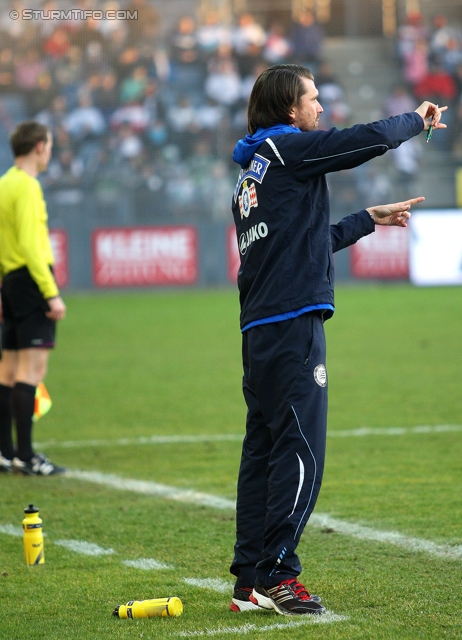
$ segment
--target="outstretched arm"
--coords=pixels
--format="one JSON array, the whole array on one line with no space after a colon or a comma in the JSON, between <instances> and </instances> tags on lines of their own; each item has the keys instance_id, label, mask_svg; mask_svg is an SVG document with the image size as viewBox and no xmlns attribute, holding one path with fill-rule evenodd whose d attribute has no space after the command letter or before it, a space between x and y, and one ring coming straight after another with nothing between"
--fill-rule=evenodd
<instances>
[{"instance_id":1,"label":"outstretched arm","mask_svg":"<svg viewBox=\"0 0 462 640\"><path fill-rule=\"evenodd\" d=\"M410 214L410 207L415 204L422 202L425 198L419 197L402 202L371 207L345 217L339 223L330 225L332 248L334 253L355 243L361 238L374 232L375 225L382 225L406 227Z\"/></svg>"},{"instance_id":2,"label":"outstretched arm","mask_svg":"<svg viewBox=\"0 0 462 640\"><path fill-rule=\"evenodd\" d=\"M372 207L366 209L376 225L393 226L407 227L407 221L410 217L410 209L412 205L419 203L426 199L423 197L418 197L402 202Z\"/></svg>"}]
</instances>

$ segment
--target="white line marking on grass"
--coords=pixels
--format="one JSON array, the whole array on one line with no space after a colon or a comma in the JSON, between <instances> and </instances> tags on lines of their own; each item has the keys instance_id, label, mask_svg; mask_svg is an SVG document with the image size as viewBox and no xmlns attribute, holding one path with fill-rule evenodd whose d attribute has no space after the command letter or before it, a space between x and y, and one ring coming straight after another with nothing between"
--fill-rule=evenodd
<instances>
[{"instance_id":1,"label":"white line marking on grass","mask_svg":"<svg viewBox=\"0 0 462 640\"><path fill-rule=\"evenodd\" d=\"M156 435L144 437L132 438L105 439L78 441L67 441L59 442L55 440L51 440L43 443L34 443L35 448L47 448L51 447L62 448L68 448L108 446L127 446L153 444L168 444L222 442L242 441L245 434L221 434L215 435L176 435L168 436Z\"/></svg>"},{"instance_id":2,"label":"white line marking on grass","mask_svg":"<svg viewBox=\"0 0 462 640\"><path fill-rule=\"evenodd\" d=\"M423 539L407 536L398 532L376 530L369 527L333 518L327 514L314 513L307 524L320 528L330 528L339 533L361 539L387 543L396 545L413 552L423 552L439 557L458 560L462 558L462 545L456 546L445 544L440 544ZM221 510L235 510L235 501L204 493L191 490L186 490L153 482L128 479L102 473L73 470L67 470L66 477L88 481L112 488L138 493L163 497L187 503L217 508Z\"/></svg>"},{"instance_id":3,"label":"white line marking on grass","mask_svg":"<svg viewBox=\"0 0 462 640\"><path fill-rule=\"evenodd\" d=\"M326 514L313 514L310 519L308 524L320 528L327 528L332 529L336 532L365 540L368 540L396 545L410 551L424 552L434 556L450 559L462 559L462 545L456 546L452 546L444 544L439 544L423 539L407 536L398 532L377 530L361 525L348 522L333 518Z\"/></svg>"},{"instance_id":4,"label":"white line marking on grass","mask_svg":"<svg viewBox=\"0 0 462 640\"><path fill-rule=\"evenodd\" d=\"M275 623L261 626L248 623L240 626L224 627L219 627L215 629L206 629L202 631L184 631L171 635L177 637L195 637L206 636L210 637L222 634L247 634L253 632L265 632L275 630L283 630L287 628L294 628L306 625L317 624L328 624L348 620L348 616L342 616L329 611L321 615L306 615L299 619L286 622Z\"/></svg>"},{"instance_id":5,"label":"white line marking on grass","mask_svg":"<svg viewBox=\"0 0 462 640\"><path fill-rule=\"evenodd\" d=\"M376 436L394 436L420 434L454 432L458 432L462 431L462 425L438 425L434 426L397 427L381 428L371 428L367 427L349 430L334 430L328 431L327 435L331 437L353 437Z\"/></svg>"},{"instance_id":6,"label":"white line marking on grass","mask_svg":"<svg viewBox=\"0 0 462 640\"><path fill-rule=\"evenodd\" d=\"M297 626L308 623L322 623L334 622L347 619L346 617L337 615L330 611L321 616L310 616L310 620L306 619L263 626L251 625L247 624L241 627L228 627L212 630L193 632L183 632L176 634L178 637L211 636L221 633L225 634L236 633L248 633L252 631L267 631ZM83 555L92 556L112 555L116 552L112 549L105 549L94 543L76 540L55 540L54 544ZM194 587L212 590L223 594L232 592L233 583L225 580L209 578L203 579L183 578L183 582ZM128 567L149 570L173 569L174 567L161 563L156 560L148 558L142 558L134 560L123 560L122 563ZM0 532L9 535L22 536L23 532L21 528L10 524L0 525Z\"/></svg>"},{"instance_id":7,"label":"white line marking on grass","mask_svg":"<svg viewBox=\"0 0 462 640\"><path fill-rule=\"evenodd\" d=\"M74 540L67 540L63 539L54 541L54 544L65 548L69 550L83 555L92 556L97 556L110 555L116 553L112 548L105 549L94 543L84 541Z\"/></svg>"},{"instance_id":8,"label":"white line marking on grass","mask_svg":"<svg viewBox=\"0 0 462 640\"><path fill-rule=\"evenodd\" d=\"M55 440L33 444L37 449L58 448L86 448L112 446L131 446L155 444L180 444L216 442L242 442L244 434L221 434L217 435L203 435L151 436L135 438L102 439L75 441L65 441L59 442ZM348 430L331 430L327 432L328 437L350 437L381 436L392 436L433 433L458 432L462 431L462 425L438 425L434 426L397 427L381 428L371 428L367 427Z\"/></svg>"},{"instance_id":9,"label":"white line marking on grass","mask_svg":"<svg viewBox=\"0 0 462 640\"><path fill-rule=\"evenodd\" d=\"M123 564L129 567L145 570L157 570L172 569L175 567L160 562L154 559L146 558L141 558L134 560L124 560Z\"/></svg>"},{"instance_id":10,"label":"white line marking on grass","mask_svg":"<svg viewBox=\"0 0 462 640\"><path fill-rule=\"evenodd\" d=\"M139 494L154 495L186 503L189 503L221 509L235 509L235 502L227 499L212 495L195 491L190 489L183 489L149 481L145 481L122 478L115 475L96 472L73 470L69 470L65 473L67 477L83 480L120 490L132 491Z\"/></svg>"},{"instance_id":11,"label":"white line marking on grass","mask_svg":"<svg viewBox=\"0 0 462 640\"><path fill-rule=\"evenodd\" d=\"M0 525L0 533L5 533L3 534L21 537L23 536L23 530L21 527L10 524L3 524L5 525Z\"/></svg>"},{"instance_id":12,"label":"white line marking on grass","mask_svg":"<svg viewBox=\"0 0 462 640\"><path fill-rule=\"evenodd\" d=\"M212 590L221 593L231 593L233 589L233 583L224 580L208 578L206 579L184 578L183 582L191 586L206 589Z\"/></svg>"}]
</instances>

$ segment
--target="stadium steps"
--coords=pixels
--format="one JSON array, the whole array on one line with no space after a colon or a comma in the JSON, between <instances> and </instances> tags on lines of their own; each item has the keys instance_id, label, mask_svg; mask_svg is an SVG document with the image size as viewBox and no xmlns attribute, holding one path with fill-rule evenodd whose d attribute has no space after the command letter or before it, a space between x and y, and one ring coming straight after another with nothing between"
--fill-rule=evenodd
<instances>
[{"instance_id":1,"label":"stadium steps","mask_svg":"<svg viewBox=\"0 0 462 640\"><path fill-rule=\"evenodd\" d=\"M9 133L12 126L21 121L27 119L27 111L23 100L20 95L12 94L0 95L0 176L11 166L13 158L11 152L9 144Z\"/></svg>"},{"instance_id":2,"label":"stadium steps","mask_svg":"<svg viewBox=\"0 0 462 640\"><path fill-rule=\"evenodd\" d=\"M395 85L402 82L402 74L394 52L394 42L382 37L344 38L328 38L325 43L324 58L332 65L334 76L345 90L348 103L352 111L352 123L369 122L382 117L381 107ZM455 207L455 167L449 151L441 149L434 139L424 149L420 173L415 182L416 195L426 195L426 208L443 207ZM384 170L393 178L393 168L391 158L386 156L383 163ZM429 176L431 176L431 185L429 189Z\"/></svg>"}]
</instances>

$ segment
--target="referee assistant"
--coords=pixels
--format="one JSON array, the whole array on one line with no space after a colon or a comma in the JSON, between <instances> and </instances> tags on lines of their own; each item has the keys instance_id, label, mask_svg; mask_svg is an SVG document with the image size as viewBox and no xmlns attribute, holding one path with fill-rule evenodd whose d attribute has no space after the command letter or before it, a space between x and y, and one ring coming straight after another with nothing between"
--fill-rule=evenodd
<instances>
[{"instance_id":1,"label":"referee assistant","mask_svg":"<svg viewBox=\"0 0 462 640\"><path fill-rule=\"evenodd\" d=\"M54 464L42 453L35 453L32 446L32 428L36 387L45 377L50 350L55 344L56 322L65 317L66 307L60 296L52 271L53 259L47 224L47 213L42 190L36 175L46 170L51 156L52 137L47 128L36 122L28 121L19 124L9 138L15 160L14 164L0 179L0 278L2 282L0 316L2 321L3 349L0 365L0 471L45 476L64 472L63 468ZM13 443L12 424L16 427L16 445Z\"/></svg>"}]
</instances>

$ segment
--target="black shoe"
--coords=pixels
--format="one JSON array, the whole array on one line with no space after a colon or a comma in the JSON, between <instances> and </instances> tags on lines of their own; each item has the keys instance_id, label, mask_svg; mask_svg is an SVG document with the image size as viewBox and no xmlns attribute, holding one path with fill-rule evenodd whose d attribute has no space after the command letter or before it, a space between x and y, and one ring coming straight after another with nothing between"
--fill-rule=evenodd
<instances>
[{"instance_id":1,"label":"black shoe","mask_svg":"<svg viewBox=\"0 0 462 640\"><path fill-rule=\"evenodd\" d=\"M4 457L0 451L0 473L12 473L13 469L13 461L9 459Z\"/></svg>"},{"instance_id":2,"label":"black shoe","mask_svg":"<svg viewBox=\"0 0 462 640\"><path fill-rule=\"evenodd\" d=\"M66 469L52 463L44 453L36 453L30 461L23 461L16 457L13 461L14 472L24 475L44 476L55 475L64 473Z\"/></svg>"},{"instance_id":3,"label":"black shoe","mask_svg":"<svg viewBox=\"0 0 462 640\"><path fill-rule=\"evenodd\" d=\"M253 603L250 599L253 590L250 586L250 588L235 588L234 591L232 601L230 605L230 610L234 612L251 611L262 610L257 604Z\"/></svg>"},{"instance_id":4,"label":"black shoe","mask_svg":"<svg viewBox=\"0 0 462 640\"><path fill-rule=\"evenodd\" d=\"M230 606L230 610L235 612L250 611L265 609L273 610L272 606L267 607L256 604L251 600L251 597L253 590L252 588L235 588L234 591L232 601ZM321 602L321 597L310 593L311 601L319 603Z\"/></svg>"},{"instance_id":5,"label":"black shoe","mask_svg":"<svg viewBox=\"0 0 462 640\"><path fill-rule=\"evenodd\" d=\"M244 587L241 589L234 589L233 598L229 607L233 611L237 612L242 611L257 611L262 608L257 605L259 604L254 604L250 599L253 590L252 587Z\"/></svg>"},{"instance_id":6,"label":"black shoe","mask_svg":"<svg viewBox=\"0 0 462 640\"><path fill-rule=\"evenodd\" d=\"M322 614L327 610L319 603L320 599L317 595L315 601L303 585L297 579L294 578L282 581L279 585L272 587L255 586L249 600L262 608L273 609L278 613L282 615L291 615Z\"/></svg>"}]
</instances>

